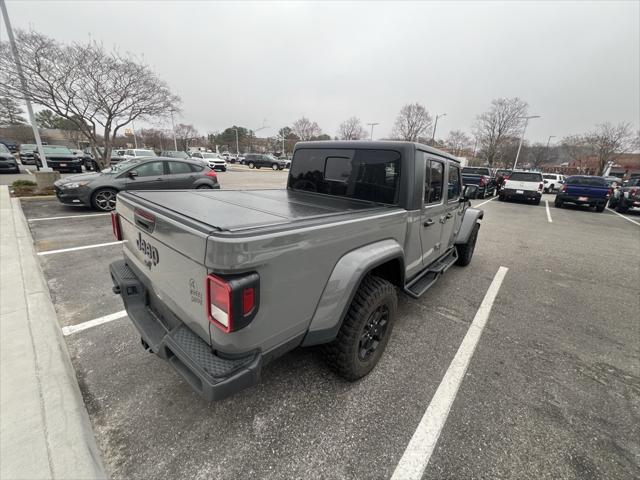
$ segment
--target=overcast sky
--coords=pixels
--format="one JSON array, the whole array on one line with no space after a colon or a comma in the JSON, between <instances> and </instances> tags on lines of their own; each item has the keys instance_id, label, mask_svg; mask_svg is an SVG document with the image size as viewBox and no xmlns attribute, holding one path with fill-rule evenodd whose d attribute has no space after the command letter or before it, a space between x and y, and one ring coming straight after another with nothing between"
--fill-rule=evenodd
<instances>
[{"instance_id":1,"label":"overcast sky","mask_svg":"<svg viewBox=\"0 0 640 480\"><path fill-rule=\"evenodd\" d=\"M259 132L260 136L273 134L303 115L317 122L324 132L334 136L341 121L355 114L363 123L379 122L373 137L388 136L402 104L418 101L432 113L447 113L438 123L438 138L455 129L470 130L476 115L487 109L492 98L516 95L530 103L530 113L543 116L531 122L526 138L545 142L550 134L558 137L587 130L602 121L640 123L640 1L565 2L360 2L348 3L132 1L126 2L93 1L6 1L14 28L33 29L65 42L93 40L141 56L183 99L182 123L193 123L203 134L236 124L255 129L265 124L271 128Z\"/></svg>"}]
</instances>

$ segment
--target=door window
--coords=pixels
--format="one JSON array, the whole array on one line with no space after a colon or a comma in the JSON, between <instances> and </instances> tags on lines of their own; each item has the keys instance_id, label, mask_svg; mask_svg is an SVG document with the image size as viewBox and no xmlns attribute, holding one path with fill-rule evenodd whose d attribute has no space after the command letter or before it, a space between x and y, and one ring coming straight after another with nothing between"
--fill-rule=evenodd
<instances>
[{"instance_id":1,"label":"door window","mask_svg":"<svg viewBox=\"0 0 640 480\"><path fill-rule=\"evenodd\" d=\"M191 171L190 164L182 162L178 162L170 161L172 162L168 162L169 170L169 174L184 174L191 173Z\"/></svg>"},{"instance_id":2,"label":"door window","mask_svg":"<svg viewBox=\"0 0 640 480\"><path fill-rule=\"evenodd\" d=\"M449 164L448 177L448 201L454 201L459 199L461 191L460 171L458 167L452 164Z\"/></svg>"},{"instance_id":3,"label":"door window","mask_svg":"<svg viewBox=\"0 0 640 480\"><path fill-rule=\"evenodd\" d=\"M425 188L424 201L425 205L429 205L441 203L442 199L444 172L444 164L439 161L427 159L425 177Z\"/></svg>"},{"instance_id":4,"label":"door window","mask_svg":"<svg viewBox=\"0 0 640 480\"><path fill-rule=\"evenodd\" d=\"M157 176L164 175L164 169L163 162L149 162L138 166L134 169L137 173L139 177L144 177Z\"/></svg>"}]
</instances>

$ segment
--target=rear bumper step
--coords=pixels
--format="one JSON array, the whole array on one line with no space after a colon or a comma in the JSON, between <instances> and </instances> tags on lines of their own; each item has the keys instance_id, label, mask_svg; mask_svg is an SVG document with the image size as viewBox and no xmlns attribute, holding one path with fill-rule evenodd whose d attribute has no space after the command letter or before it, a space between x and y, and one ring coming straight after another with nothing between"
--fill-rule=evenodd
<instances>
[{"instance_id":1,"label":"rear bumper step","mask_svg":"<svg viewBox=\"0 0 640 480\"><path fill-rule=\"evenodd\" d=\"M143 346L165 360L188 382L190 386L208 400L219 400L258 383L262 364L262 356L258 351L239 358L225 358L217 355L206 342L184 324L168 329L156 316L148 306L148 290L133 270L123 259L110 264L110 270L115 292L121 294L129 318L140 333Z\"/></svg>"}]
</instances>

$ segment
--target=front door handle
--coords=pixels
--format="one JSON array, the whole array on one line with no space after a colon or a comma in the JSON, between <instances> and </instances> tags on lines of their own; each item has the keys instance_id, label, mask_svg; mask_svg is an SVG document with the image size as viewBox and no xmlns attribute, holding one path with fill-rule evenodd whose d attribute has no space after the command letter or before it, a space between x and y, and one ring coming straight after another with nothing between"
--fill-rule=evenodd
<instances>
[{"instance_id":1,"label":"front door handle","mask_svg":"<svg viewBox=\"0 0 640 480\"><path fill-rule=\"evenodd\" d=\"M434 224L434 221L431 219L429 219L425 221L424 220L423 225L424 227L428 227Z\"/></svg>"}]
</instances>

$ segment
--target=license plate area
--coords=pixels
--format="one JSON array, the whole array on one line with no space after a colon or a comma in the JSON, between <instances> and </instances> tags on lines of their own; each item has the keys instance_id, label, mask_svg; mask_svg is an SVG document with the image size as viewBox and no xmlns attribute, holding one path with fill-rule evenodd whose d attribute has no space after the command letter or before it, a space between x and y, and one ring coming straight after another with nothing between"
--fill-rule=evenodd
<instances>
[{"instance_id":1,"label":"license plate area","mask_svg":"<svg viewBox=\"0 0 640 480\"><path fill-rule=\"evenodd\" d=\"M578 199L578 201L582 201L584 202L588 201L588 197L583 196L579 196Z\"/></svg>"},{"instance_id":2,"label":"license plate area","mask_svg":"<svg viewBox=\"0 0 640 480\"><path fill-rule=\"evenodd\" d=\"M524 191L522 190L516 190L516 194L524 194Z\"/></svg>"},{"instance_id":3,"label":"license plate area","mask_svg":"<svg viewBox=\"0 0 640 480\"><path fill-rule=\"evenodd\" d=\"M62 167L66 167L67 165L67 163L60 163L61 168Z\"/></svg>"}]
</instances>

